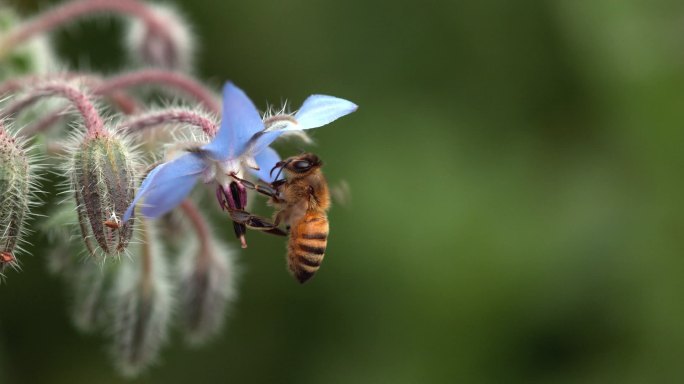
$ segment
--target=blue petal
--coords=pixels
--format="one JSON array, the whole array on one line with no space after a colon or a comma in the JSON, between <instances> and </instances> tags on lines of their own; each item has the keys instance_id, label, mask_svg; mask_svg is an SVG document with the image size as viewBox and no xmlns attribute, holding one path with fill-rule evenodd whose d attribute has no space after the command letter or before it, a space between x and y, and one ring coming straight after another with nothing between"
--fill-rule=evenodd
<instances>
[{"instance_id":1,"label":"blue petal","mask_svg":"<svg viewBox=\"0 0 684 384\"><path fill-rule=\"evenodd\" d=\"M236 86L231 82L227 82L224 87L223 92L223 108L221 125L217 134L213 140L203 148L214 160L224 161L229 159L238 157L244 151L249 140L254 134L264 129L261 117L253 103L241 89Z\"/></svg>"},{"instance_id":2,"label":"blue petal","mask_svg":"<svg viewBox=\"0 0 684 384\"><path fill-rule=\"evenodd\" d=\"M123 218L124 223L132 216L135 206L144 197L144 203L141 211L144 216L151 218L156 218L168 212L177 206L191 191L201 173L205 171L207 166L203 159L193 153L188 153L170 162L159 165L149 173L141 185L134 200L128 208Z\"/></svg>"},{"instance_id":3,"label":"blue petal","mask_svg":"<svg viewBox=\"0 0 684 384\"><path fill-rule=\"evenodd\" d=\"M271 170L281 159L277 152L271 148L267 147L256 155L255 159L260 169L258 170L249 169L252 174L253 174L263 181L270 184L276 180L275 177L278 170L274 171L273 176L269 175Z\"/></svg>"},{"instance_id":4,"label":"blue petal","mask_svg":"<svg viewBox=\"0 0 684 384\"><path fill-rule=\"evenodd\" d=\"M139 200L143 197L147 190L150 186L151 182L155 179L156 175L166 164L161 164L148 173L146 177L141 184L138 190L134 199L127 209L123 217L122 221L126 222L130 219Z\"/></svg>"},{"instance_id":5,"label":"blue petal","mask_svg":"<svg viewBox=\"0 0 684 384\"><path fill-rule=\"evenodd\" d=\"M266 132L258 132L251 140L249 146L249 151L252 156L256 156L286 131L290 131L310 129L320 127L329 123L339 118L355 111L359 106L349 101L331 96L321 95L312 95L306 99L299 111L294 115L296 123L289 123L285 120L283 125L273 130Z\"/></svg>"},{"instance_id":6,"label":"blue petal","mask_svg":"<svg viewBox=\"0 0 684 384\"><path fill-rule=\"evenodd\" d=\"M298 126L287 127L286 130L303 129L307 129L316 128L327 124L339 118L355 111L359 106L347 100L325 95L312 95L307 98L298 112L294 116L298 122Z\"/></svg>"}]
</instances>

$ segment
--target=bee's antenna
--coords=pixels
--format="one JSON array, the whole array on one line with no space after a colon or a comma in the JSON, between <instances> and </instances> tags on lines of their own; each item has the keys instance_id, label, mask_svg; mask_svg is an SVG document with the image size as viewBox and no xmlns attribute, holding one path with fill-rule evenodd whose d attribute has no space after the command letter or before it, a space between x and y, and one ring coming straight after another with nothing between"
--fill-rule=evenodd
<instances>
[{"instance_id":1,"label":"bee's antenna","mask_svg":"<svg viewBox=\"0 0 684 384\"><path fill-rule=\"evenodd\" d=\"M292 160L288 160L287 162L279 161L281 162L276 163L274 167L271 170L269 174L272 178L272 175L273 171L277 168L279 168L279 171L276 176L274 180L277 180L280 176L284 167L288 165Z\"/></svg>"},{"instance_id":2,"label":"bee's antenna","mask_svg":"<svg viewBox=\"0 0 684 384\"><path fill-rule=\"evenodd\" d=\"M282 166L282 162L277 162L279 163L276 163L274 167L270 170L269 175L270 176L272 177L273 176L272 174L274 170L281 167Z\"/></svg>"}]
</instances>

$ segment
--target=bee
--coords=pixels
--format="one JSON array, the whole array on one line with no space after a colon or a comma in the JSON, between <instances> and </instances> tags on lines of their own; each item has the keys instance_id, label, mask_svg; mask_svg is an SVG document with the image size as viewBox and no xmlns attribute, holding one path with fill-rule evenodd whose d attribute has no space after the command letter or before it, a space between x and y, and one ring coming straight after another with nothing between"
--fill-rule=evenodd
<instances>
[{"instance_id":1,"label":"bee","mask_svg":"<svg viewBox=\"0 0 684 384\"><path fill-rule=\"evenodd\" d=\"M283 222L290 233L287 248L287 263L289 271L300 283L306 282L318 271L325 254L329 232L329 225L327 214L330 204L329 188L321 169L323 163L315 154L305 153L276 163L271 173L277 169L276 181L269 185L258 185L233 176L242 185L270 197L269 204L275 208L273 223L242 210L229 210L232 220L251 228L278 235L288 234L277 227ZM285 176L283 180L277 180L282 172Z\"/></svg>"}]
</instances>

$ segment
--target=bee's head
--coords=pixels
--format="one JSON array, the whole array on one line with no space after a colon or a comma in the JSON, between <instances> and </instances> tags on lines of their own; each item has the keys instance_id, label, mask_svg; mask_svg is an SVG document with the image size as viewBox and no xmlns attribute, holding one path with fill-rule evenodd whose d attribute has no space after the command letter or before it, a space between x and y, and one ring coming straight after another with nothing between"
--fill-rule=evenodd
<instances>
[{"instance_id":1,"label":"bee's head","mask_svg":"<svg viewBox=\"0 0 684 384\"><path fill-rule=\"evenodd\" d=\"M286 177L303 177L308 175L319 169L323 164L317 155L310 153L305 153L300 155L294 156L277 163L271 171L272 172L280 167L276 180L279 176L280 172L285 171Z\"/></svg>"}]
</instances>

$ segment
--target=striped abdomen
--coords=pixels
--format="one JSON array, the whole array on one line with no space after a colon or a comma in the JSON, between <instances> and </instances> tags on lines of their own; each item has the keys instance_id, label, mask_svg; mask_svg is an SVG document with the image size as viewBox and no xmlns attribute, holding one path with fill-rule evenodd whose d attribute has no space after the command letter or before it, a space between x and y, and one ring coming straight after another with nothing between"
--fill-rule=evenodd
<instances>
[{"instance_id":1,"label":"striped abdomen","mask_svg":"<svg viewBox=\"0 0 684 384\"><path fill-rule=\"evenodd\" d=\"M324 213L312 212L308 212L301 220L291 227L291 232L288 247L288 268L296 279L301 283L303 283L312 277L314 273L318 270L323 259L327 243L327 239L329 231L329 226L327 218Z\"/></svg>"}]
</instances>

